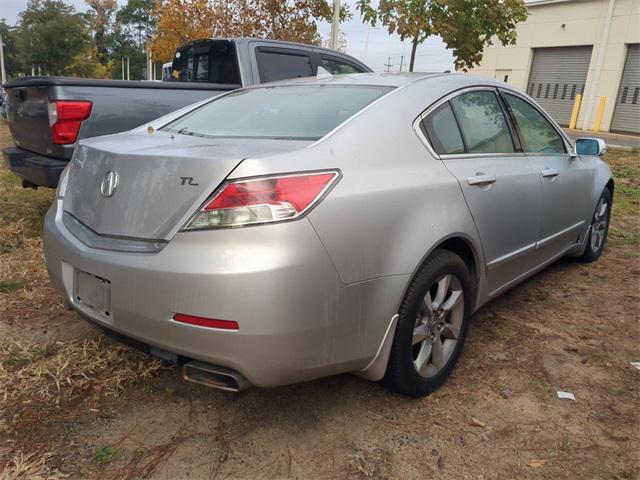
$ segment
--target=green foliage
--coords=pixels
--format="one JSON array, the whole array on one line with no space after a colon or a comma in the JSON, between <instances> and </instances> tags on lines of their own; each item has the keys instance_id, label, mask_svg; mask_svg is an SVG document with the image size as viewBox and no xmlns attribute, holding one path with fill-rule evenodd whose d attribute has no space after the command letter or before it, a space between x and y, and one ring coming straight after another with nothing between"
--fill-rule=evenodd
<instances>
[{"instance_id":1,"label":"green foliage","mask_svg":"<svg viewBox=\"0 0 640 480\"><path fill-rule=\"evenodd\" d=\"M107 446L95 450L91 457L91 461L98 463L109 463L120 455L120 451L116 448Z\"/></svg>"},{"instance_id":2,"label":"green foliage","mask_svg":"<svg viewBox=\"0 0 640 480\"><path fill-rule=\"evenodd\" d=\"M122 35L130 40L135 39L140 50L144 50L147 39L151 37L155 32L157 20L155 13L154 14L156 0L128 0L127 4L118 11L116 15L116 21L121 30Z\"/></svg>"},{"instance_id":3,"label":"green foliage","mask_svg":"<svg viewBox=\"0 0 640 480\"><path fill-rule=\"evenodd\" d=\"M10 280L4 280L0 279L0 293L6 293L17 290L23 287L24 285L22 281L9 279Z\"/></svg>"},{"instance_id":4,"label":"green foliage","mask_svg":"<svg viewBox=\"0 0 640 480\"><path fill-rule=\"evenodd\" d=\"M24 68L16 51L16 36L17 34L16 29L8 25L4 19L0 19L0 36L2 36L4 47L4 52L5 68L7 76L10 78L17 75L24 70Z\"/></svg>"},{"instance_id":5,"label":"green foliage","mask_svg":"<svg viewBox=\"0 0 640 480\"><path fill-rule=\"evenodd\" d=\"M54 75L63 74L66 68L72 63L74 56L85 48L90 39L89 31L84 16L75 12L74 8L61 1L53 0L29 0L26 10L20 13L16 39L16 51L17 55L29 70L31 65L39 67L43 74Z\"/></svg>"},{"instance_id":6,"label":"green foliage","mask_svg":"<svg viewBox=\"0 0 640 480\"><path fill-rule=\"evenodd\" d=\"M356 7L363 16L363 21L374 26L379 23L386 26L389 33L397 33L402 40L410 39L412 43L410 71L413 70L417 46L433 35L441 36L447 47L454 51L456 69L468 70L481 61L484 48L492 43L494 35L504 45L514 44L516 40L515 25L527 19L527 9L523 0L380 0L376 8L371 0L357 0Z\"/></svg>"}]
</instances>

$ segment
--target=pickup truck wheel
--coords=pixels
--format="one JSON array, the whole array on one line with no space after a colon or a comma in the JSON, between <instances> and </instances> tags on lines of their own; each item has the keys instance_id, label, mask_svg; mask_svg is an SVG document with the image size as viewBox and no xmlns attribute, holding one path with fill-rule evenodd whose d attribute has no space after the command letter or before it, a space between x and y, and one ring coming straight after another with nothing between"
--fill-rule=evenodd
<instances>
[{"instance_id":1,"label":"pickup truck wheel","mask_svg":"<svg viewBox=\"0 0 640 480\"><path fill-rule=\"evenodd\" d=\"M463 260L453 253L445 250L436 250L419 269L404 297L399 312L399 317L384 381L391 389L410 396L419 397L430 393L445 381L453 369L461 352L466 336L472 304L472 289L469 271Z\"/></svg>"}]
</instances>

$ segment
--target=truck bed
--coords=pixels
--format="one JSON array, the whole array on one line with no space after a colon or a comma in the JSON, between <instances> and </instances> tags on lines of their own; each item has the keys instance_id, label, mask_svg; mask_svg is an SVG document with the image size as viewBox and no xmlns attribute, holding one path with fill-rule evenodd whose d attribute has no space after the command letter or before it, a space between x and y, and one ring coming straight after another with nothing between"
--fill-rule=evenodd
<instances>
[{"instance_id":1,"label":"truck bed","mask_svg":"<svg viewBox=\"0 0 640 480\"><path fill-rule=\"evenodd\" d=\"M238 88L240 85L229 85L198 83L104 80L57 77L27 77L9 82L5 86L8 96L8 118L16 146L31 153L40 154L54 159L67 160L71 157L74 145L57 145L52 142L47 107L49 102L56 100L86 100L92 102L92 109L90 117L83 121L78 134L78 139L91 137L129 130L192 103Z\"/></svg>"}]
</instances>

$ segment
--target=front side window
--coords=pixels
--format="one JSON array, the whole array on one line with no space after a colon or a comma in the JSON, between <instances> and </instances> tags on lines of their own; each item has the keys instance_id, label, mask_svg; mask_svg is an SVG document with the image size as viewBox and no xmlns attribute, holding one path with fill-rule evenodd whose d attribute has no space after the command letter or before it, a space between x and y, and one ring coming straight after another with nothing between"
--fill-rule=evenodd
<instances>
[{"instance_id":1,"label":"front side window","mask_svg":"<svg viewBox=\"0 0 640 480\"><path fill-rule=\"evenodd\" d=\"M515 152L513 141L501 106L495 93L491 91L471 91L453 98L450 102L459 122L466 145L468 154L480 153L511 153Z\"/></svg>"},{"instance_id":2,"label":"front side window","mask_svg":"<svg viewBox=\"0 0 640 480\"><path fill-rule=\"evenodd\" d=\"M422 121L422 128L435 152L439 154L459 154L465 152L464 144L455 118L451 109L450 103L446 102L431 113Z\"/></svg>"},{"instance_id":3,"label":"front side window","mask_svg":"<svg viewBox=\"0 0 640 480\"><path fill-rule=\"evenodd\" d=\"M504 94L505 99L510 108L522 139L524 151L528 153L566 153L564 141L560 135L547 119L536 109L527 102L519 97L508 94Z\"/></svg>"},{"instance_id":4,"label":"front side window","mask_svg":"<svg viewBox=\"0 0 640 480\"><path fill-rule=\"evenodd\" d=\"M309 56L303 52L299 54L293 50L291 53L258 50L257 54L260 70L260 77L263 82L268 82L292 78L313 76L312 64Z\"/></svg>"},{"instance_id":5,"label":"front side window","mask_svg":"<svg viewBox=\"0 0 640 480\"><path fill-rule=\"evenodd\" d=\"M321 60L321 66L333 75L347 74L358 73L362 73L362 70L358 69L354 66L350 64L332 58L322 57Z\"/></svg>"},{"instance_id":6,"label":"front side window","mask_svg":"<svg viewBox=\"0 0 640 480\"><path fill-rule=\"evenodd\" d=\"M208 137L263 138L314 140L322 137L376 99L391 91L393 87L381 86L337 85L294 85L256 88L240 90L216 99L183 116L161 129L175 133Z\"/></svg>"}]
</instances>

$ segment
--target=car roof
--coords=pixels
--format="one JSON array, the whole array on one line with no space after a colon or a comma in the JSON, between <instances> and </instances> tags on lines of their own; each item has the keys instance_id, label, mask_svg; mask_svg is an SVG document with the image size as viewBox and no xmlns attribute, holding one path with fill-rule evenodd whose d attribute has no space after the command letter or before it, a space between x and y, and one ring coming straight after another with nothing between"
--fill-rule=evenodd
<instances>
[{"instance_id":1,"label":"car roof","mask_svg":"<svg viewBox=\"0 0 640 480\"><path fill-rule=\"evenodd\" d=\"M256 85L248 88L262 88L274 86L295 85L319 85L326 84L339 85L386 86L398 88L419 81L426 80L442 82L446 82L455 77L458 87L463 86L485 85L498 86L509 88L509 86L500 82L487 78L465 74L451 73L441 73L433 72L429 73L405 72L400 73L396 72L373 72L371 73L360 73L336 75L330 74L282 80L273 82Z\"/></svg>"}]
</instances>

